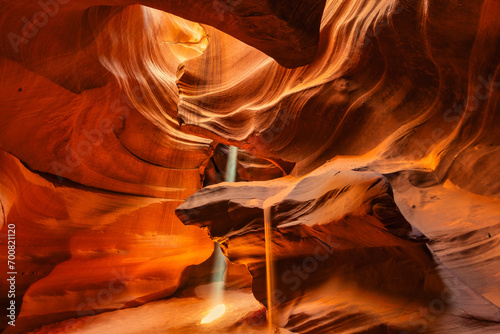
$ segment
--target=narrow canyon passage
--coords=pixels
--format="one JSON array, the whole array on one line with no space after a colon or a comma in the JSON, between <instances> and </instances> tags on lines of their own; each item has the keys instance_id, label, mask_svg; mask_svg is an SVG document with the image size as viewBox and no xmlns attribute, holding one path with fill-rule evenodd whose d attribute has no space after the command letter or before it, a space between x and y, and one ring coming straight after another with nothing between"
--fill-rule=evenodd
<instances>
[{"instance_id":1,"label":"narrow canyon passage","mask_svg":"<svg viewBox=\"0 0 500 334\"><path fill-rule=\"evenodd\" d=\"M0 0L0 167L0 267L1 332L6 333L157 334L172 333L300 333L317 334L500 333L500 20L500 3L496 0L460 1L436 0L205 0L136 1Z\"/></svg>"}]
</instances>

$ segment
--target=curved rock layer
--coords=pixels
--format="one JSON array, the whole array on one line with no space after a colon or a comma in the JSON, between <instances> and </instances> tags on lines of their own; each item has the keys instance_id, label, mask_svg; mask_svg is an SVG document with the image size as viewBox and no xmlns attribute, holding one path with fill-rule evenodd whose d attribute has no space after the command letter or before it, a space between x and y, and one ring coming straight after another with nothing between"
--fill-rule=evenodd
<instances>
[{"instance_id":1,"label":"curved rock layer","mask_svg":"<svg viewBox=\"0 0 500 334\"><path fill-rule=\"evenodd\" d=\"M0 141L2 148L2 162L1 201L3 209L3 234L7 224L15 224L18 274L16 296L17 326L8 328L7 332L23 332L55 321L134 306L172 295L187 278L182 275L186 267L204 262L212 254L213 244L201 231L185 228L174 215L175 208L188 196L203 186L202 172L212 152L210 141L179 132L177 121L165 112L155 117L145 117L134 103L140 101L151 103L136 82L143 83L148 74L139 77L140 69L120 65L116 60L119 56L130 61L133 49L119 49L135 40L118 38L119 31L129 37L142 28L147 39L137 39L135 48L144 50L138 63L142 64L149 53L145 43L154 44L156 53L162 52L164 67L157 70L163 83L161 92L165 108L174 114L177 96L175 82L177 65L187 57L198 56L207 44L201 26L155 10L134 6L121 10L93 7L79 13L102 30L90 44L64 45L73 42L64 35L57 39L55 31L65 27L77 35L80 30L91 29L85 23L73 29L66 23L74 19L60 8L61 12L33 37L19 53L17 61L4 54L1 60L3 78ZM13 19L15 12L2 12L4 23ZM2 236L2 259L7 257L6 242ZM155 31L147 31L148 20L155 20ZM93 64L86 66L84 57L91 57ZM197 252L190 252L189 246L198 244ZM164 26L173 27L167 35ZM2 293L3 302L7 302L6 294ZM45 44L54 47L47 51Z\"/></svg>"},{"instance_id":2,"label":"curved rock layer","mask_svg":"<svg viewBox=\"0 0 500 334\"><path fill-rule=\"evenodd\" d=\"M364 155L372 170L388 172L407 169L420 171L416 183L429 185L446 179L474 193L499 197L498 181L491 182L491 175L499 175L495 167L500 161L498 132L500 124L498 109L500 93L499 59L500 49L499 3L491 0L460 3L445 1L378 1L350 0L346 1L328 1L322 21L319 52L312 64L296 69L284 69L271 59L229 36L207 28L212 39L203 55L186 62L179 83L180 93L179 116L190 131L242 147L256 155L296 163L295 175L303 175L338 155Z\"/></svg>"},{"instance_id":3,"label":"curved rock layer","mask_svg":"<svg viewBox=\"0 0 500 334\"><path fill-rule=\"evenodd\" d=\"M9 189L1 198L6 222L16 226L16 264L17 270L16 291L19 314L16 327L10 327L6 332L20 332L63 319L96 314L104 311L136 306L152 300L172 295L181 283L181 275L186 266L201 263L212 253L212 242L198 229L183 226L173 215L174 210L182 201L129 195L113 192L100 191L80 185L60 185L54 177L45 178L28 170L14 157L2 150L1 157L3 172L0 181L3 189ZM7 246L2 242L2 258L6 263ZM197 252L189 251L192 244L198 244ZM6 293L2 298L2 305L7 305Z\"/></svg>"},{"instance_id":4,"label":"curved rock layer","mask_svg":"<svg viewBox=\"0 0 500 334\"><path fill-rule=\"evenodd\" d=\"M472 313L471 317L484 318L494 322L500 320L498 308L487 302L479 295L458 285L458 279L443 269L440 263L436 263L424 244L425 237L408 223L398 209L392 197L392 190L384 177L376 174L341 170L332 162L300 179L288 178L248 184L226 184L206 187L187 199L175 212L185 224L207 228L212 238L220 242L229 260L247 265L253 278L253 294L266 306L266 263L263 207L270 207L272 228L271 240L274 265L274 299L277 317L276 324L296 333L326 333L352 331L371 333L384 330L416 332L423 328L422 323L416 321L419 310L437 304L453 316L464 316L459 310ZM428 329L453 326L457 319L441 318L425 326Z\"/></svg>"},{"instance_id":5,"label":"curved rock layer","mask_svg":"<svg viewBox=\"0 0 500 334\"><path fill-rule=\"evenodd\" d=\"M183 200L208 182L216 167L209 159L213 152L212 141L180 132L177 117L177 68L187 59L201 55L210 39L199 24L132 2L75 2L49 0L35 3L2 1L0 18L2 54L1 61L2 76L0 142L2 149L2 178L1 201L3 210L2 225L16 224L18 267L23 268L17 281L17 306L18 326L7 331L20 332L61 319L94 314L115 309L134 306L173 294L184 280L191 280L185 269L206 260L213 250L212 243L201 231L180 225L173 211ZM238 1L230 4L207 1L189 3L155 2L148 5L221 28L272 55L286 66L300 66L313 59L317 49L320 19L324 5L322 1L298 2L293 8L277 2L260 1L251 4ZM268 170L280 177L283 173L271 164L249 156L239 173L249 181ZM189 250L192 244L198 245L196 253ZM211 267L202 274L210 277ZM262 25L263 16L269 21Z\"/></svg>"},{"instance_id":6,"label":"curved rock layer","mask_svg":"<svg viewBox=\"0 0 500 334\"><path fill-rule=\"evenodd\" d=\"M263 201L272 206L273 242L278 276L278 326L296 333L344 332L349 333L460 332L499 333L498 254L500 131L499 104L500 5L498 1L390 0L330 0L90 1L44 0L35 2L0 0L0 68L2 73L0 119L0 186L2 259L7 255L5 225L17 225L17 326L7 328L6 333L21 333L61 320L79 317L82 332L99 333L119 319L136 319L136 314L172 309L179 303L179 312L199 312L201 304L181 295L180 289L209 282L213 243L200 228L183 226L173 213L177 206L204 186L213 185L192 196L177 212L184 221L208 228L212 237L223 244L228 257L242 266L228 265L228 288L245 289L251 282L254 295L264 304ZM245 316L237 306L237 319L222 318L218 331L231 333L264 331L262 312L248 295L244 301L257 313ZM198 318L191 314L182 324L141 324L127 329L147 333L196 331ZM226 171L226 145L239 146L238 180L251 182L218 185ZM125 309L177 294L180 299L130 312ZM42 328L40 332L79 332L65 322ZM95 327L88 326L88 317L101 312ZM2 278L2 304L8 303ZM415 227L428 237L428 246Z\"/></svg>"}]
</instances>

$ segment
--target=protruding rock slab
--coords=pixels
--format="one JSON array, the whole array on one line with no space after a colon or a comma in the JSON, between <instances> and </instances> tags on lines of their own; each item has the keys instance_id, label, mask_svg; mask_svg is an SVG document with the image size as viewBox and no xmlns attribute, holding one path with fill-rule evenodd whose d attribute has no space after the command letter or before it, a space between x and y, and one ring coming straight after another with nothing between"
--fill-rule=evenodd
<instances>
[{"instance_id":1,"label":"protruding rock slab","mask_svg":"<svg viewBox=\"0 0 500 334\"><path fill-rule=\"evenodd\" d=\"M441 293L443 285L435 270L435 264L425 245L425 238L406 221L394 202L391 189L386 179L378 174L336 170L331 162L302 178L286 177L270 181L229 184L225 183L204 188L186 200L175 212L185 224L207 228L212 238L220 242L229 260L247 265L253 277L253 291L257 299L267 306L263 208L270 206L272 221L272 250L275 268L275 281L274 302L278 304L278 324L294 331L301 328L318 328L318 332L346 328L357 329L389 323L392 328L411 328L406 315L402 314L401 309L410 310L426 304ZM347 325L345 317L358 319ZM379 312L380 305L384 305L384 312Z\"/></svg>"}]
</instances>

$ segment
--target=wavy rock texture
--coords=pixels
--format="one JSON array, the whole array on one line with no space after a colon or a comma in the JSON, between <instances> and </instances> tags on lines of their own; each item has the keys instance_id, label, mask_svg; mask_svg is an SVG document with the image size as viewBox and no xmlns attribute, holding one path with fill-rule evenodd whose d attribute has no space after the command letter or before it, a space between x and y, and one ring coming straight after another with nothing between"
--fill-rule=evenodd
<instances>
[{"instance_id":1,"label":"wavy rock texture","mask_svg":"<svg viewBox=\"0 0 500 334\"><path fill-rule=\"evenodd\" d=\"M187 228L170 215L182 201L165 198L144 197L104 191L78 185L67 186L29 171L16 159L6 152L1 151L1 160L4 172L1 179L2 188L10 190L2 197L2 203L8 223L16 224L16 244L18 276L16 282L18 296L22 296L22 308L14 331L19 332L62 319L95 314L104 311L136 306L152 300L172 295L181 283L181 275L186 266L201 263L212 253L212 244L201 231L194 228ZM194 243L198 245L198 252L191 252L189 246ZM7 255L7 248L3 242L2 251ZM8 301L5 294L2 304L6 305ZM13 332L13 327L5 332Z\"/></svg>"},{"instance_id":2,"label":"wavy rock texture","mask_svg":"<svg viewBox=\"0 0 500 334\"><path fill-rule=\"evenodd\" d=\"M500 5L497 0L461 1L429 0L343 0L83 1L49 0L41 2L0 0L1 89L0 124L0 200L2 207L2 260L6 257L6 224L17 225L17 324L5 333L23 333L41 327L40 332L115 333L211 332L248 333L265 331L265 318L254 297L245 292L251 283L255 297L264 304L262 207L265 200L273 204L274 244L278 274L313 257L319 244L329 256L329 236L342 246L290 291L290 283L281 281L282 298L277 323L283 332L307 333L334 332L357 333L453 332L498 333L499 241L499 103ZM220 327L200 328L193 313L205 313L204 297L188 292L209 281L213 270L213 243L201 228L182 226L174 209L196 192L178 211L184 221L210 228L211 237L224 243L226 254L239 265L228 264L227 287L236 291L227 301L234 306L231 319L221 318ZM227 145L239 146L237 185L219 185L226 172ZM148 315L173 311L180 317L190 314L182 323L157 322L123 325ZM151 301L176 295L176 299L149 305ZM5 281L2 277L2 305L7 302ZM240 305L247 305L254 313L245 315ZM428 238L416 238L416 227Z\"/></svg>"},{"instance_id":3,"label":"wavy rock texture","mask_svg":"<svg viewBox=\"0 0 500 334\"><path fill-rule=\"evenodd\" d=\"M183 61L200 55L207 46L209 37L199 24L132 2L86 2L51 1L35 3L2 1L1 27L2 31L2 103L0 141L2 148L2 167L7 173L2 175L2 224L16 224L19 277L17 281L17 326L8 328L7 332L22 332L50 322L138 305L173 294L183 282L194 280L184 271L206 260L213 250L212 242L199 230L182 226L174 214L174 209L188 196L201 188L205 178L209 183L215 168L210 159L213 151L212 141L181 132L176 116L178 92L176 87L177 69ZM209 22L272 55L286 66L301 66L314 58L319 38L319 26L324 3L320 1L297 2L295 7L262 1L251 4L238 2L231 3L193 2L153 2L149 5L201 22ZM250 157L240 170L246 179L258 178L259 170L269 170L277 176L284 175L273 164ZM6 259L6 243L2 239L2 258ZM210 277L210 266L200 274ZM193 253L189 245L198 245ZM237 270L235 277L242 280Z\"/></svg>"},{"instance_id":4,"label":"wavy rock texture","mask_svg":"<svg viewBox=\"0 0 500 334\"><path fill-rule=\"evenodd\" d=\"M211 153L210 141L180 133L177 121L166 113L150 119L143 116L132 101L145 101L136 83L145 77L134 76L131 67L121 67L116 61L118 49L133 40L117 39L118 32L131 34L141 28L150 39L137 39L137 48L149 52L142 43L150 43L161 50L164 64L160 70L165 107L175 111L177 92L175 88L176 66L186 58L199 55L207 43L200 26L161 12L136 6L122 10L108 22L102 19L95 22L106 26L90 47L101 52L93 56L92 70L104 71L109 79L120 71L122 78L132 77L135 81L135 87L116 80L103 81L86 67L78 56L86 51L76 47L69 54L63 53L54 59L50 55L58 47L68 47L57 43L47 43L55 48L44 53L38 44L50 38L57 41L49 25L25 45L30 52L21 51L22 63L2 57L2 120L0 140L2 148L2 201L5 223L16 224L18 258L17 299L18 325L8 328L9 332L23 332L54 321L135 306L173 294L182 282L182 274L186 267L206 261L213 249L212 242L198 230L185 228L175 217L174 211L184 198L202 187L201 172ZM147 18L156 20L155 34L144 30ZM121 57L134 56L131 48L124 48ZM168 33L161 29L164 24L178 28ZM94 7L88 11L106 12L107 8ZM191 244L199 245L197 252L188 251ZM54 20L71 19L60 13ZM7 253L2 240L3 260ZM74 64L60 57L74 58ZM76 72L72 65L83 65ZM84 81L88 74L94 82ZM54 21L54 28L61 29L60 25ZM37 56L39 63L29 62ZM72 42L61 35L62 41ZM106 43L106 52L100 47Z\"/></svg>"},{"instance_id":5,"label":"wavy rock texture","mask_svg":"<svg viewBox=\"0 0 500 334\"><path fill-rule=\"evenodd\" d=\"M437 311L430 317L410 315L406 329L416 331L448 332L458 330L494 332L499 329L486 326L497 323L499 300L494 286L498 286L498 173L495 166L500 162L498 104L500 86L499 65L500 28L492 15L500 13L498 3L486 1L465 4L439 1L405 2L329 1L323 17L319 52L313 64L297 69L286 69L228 36L212 31L215 42L208 46L203 56L187 61L179 85L180 90L179 115L188 131L241 147L254 154L274 161L284 169L295 166L291 174L303 176L333 158L341 169L350 168L360 171L372 171L387 174L396 191L398 205L405 208L405 216L431 239L430 246L439 260L478 294L465 312L467 298L460 298L460 303L441 301L452 309L463 309L455 315L486 320L485 325L467 323L461 318L450 318ZM209 224L217 229L218 225L261 215L261 211L249 203L233 204L215 206L220 212ZM314 325L306 326L312 310L304 307L308 313L287 325L306 333ZM254 244L228 233L229 243L227 252ZM229 221L224 211L231 213L238 204L249 210ZM442 280L452 289L459 286L455 279L448 284L450 273L439 270ZM328 332L328 320L336 315L330 314L319 321ZM188 211L183 216L188 222L199 214ZM342 328L342 319L337 319L335 328L340 331L353 329ZM383 328L364 328L364 332L388 331ZM492 307L485 313L478 311L484 303ZM261 193L261 186L256 184L253 197ZM221 66L207 66L225 58ZM200 70L209 67L211 76ZM244 228L240 233L251 239ZM279 240L275 248L287 243ZM482 316L470 316L477 311ZM300 296L308 299L309 293ZM370 321L358 320L362 324Z\"/></svg>"},{"instance_id":6,"label":"wavy rock texture","mask_svg":"<svg viewBox=\"0 0 500 334\"><path fill-rule=\"evenodd\" d=\"M219 241L230 261L247 265L253 278L253 292L257 299L267 305L263 207L270 207L273 230L271 235L273 260L275 264L275 284L274 297L279 318L276 323L293 332L306 333L327 333L347 331L377 332L388 331L418 331L424 326L414 319L420 308L438 305L455 316L464 316L456 310L469 312L468 317L500 321L500 311L474 292L460 290L457 283L452 285L444 282L458 279L449 273L443 274L424 244L425 238L406 221L393 200L392 191L386 179L377 174L338 170L332 162L302 178L277 180L250 184L228 184L206 187L187 199L175 212L185 224L207 228L212 238ZM457 320L442 320L425 326L428 331L438 326L446 327Z\"/></svg>"},{"instance_id":7,"label":"wavy rock texture","mask_svg":"<svg viewBox=\"0 0 500 334\"><path fill-rule=\"evenodd\" d=\"M274 157L296 164L295 175L302 175L321 165L327 160L340 155L364 155L374 170L389 171L406 169L419 170L418 183L431 184L448 178L454 183L475 193L499 197L498 183L490 184L488 175L497 173L493 168L499 161L497 132L499 124L498 107L500 84L498 60L499 48L499 25L493 14L499 14L498 2L482 1L460 4L444 1L397 2L391 1L328 1L323 17L319 53L312 64L296 69L284 69L271 59L228 36L209 29L212 40L202 56L186 62L179 84L180 91L179 116L190 131L242 147L258 156ZM486 168L475 169L480 164Z\"/></svg>"}]
</instances>

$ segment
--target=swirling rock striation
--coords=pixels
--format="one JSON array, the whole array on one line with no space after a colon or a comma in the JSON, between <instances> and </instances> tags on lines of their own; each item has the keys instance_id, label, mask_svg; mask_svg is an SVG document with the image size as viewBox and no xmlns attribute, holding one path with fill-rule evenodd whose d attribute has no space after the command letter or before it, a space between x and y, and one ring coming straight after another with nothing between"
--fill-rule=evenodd
<instances>
[{"instance_id":1,"label":"swirling rock striation","mask_svg":"<svg viewBox=\"0 0 500 334\"><path fill-rule=\"evenodd\" d=\"M0 119L0 198L3 246L5 224L17 224L20 274L18 278L18 326L8 331L21 332L60 320L87 315L131 307L176 294L185 286L206 283L210 270L211 240L198 228L182 226L174 214L175 207L204 186L220 183L225 170L227 144L239 146L238 179L245 184L212 186L189 199L178 212L195 225L209 227L212 237L225 244L228 257L251 268L254 293L264 303L262 219L263 201L272 196L278 271L288 282L281 281L280 325L300 333L327 331L388 332L404 329L448 333L466 330L470 333L497 332L499 297L498 235L499 102L500 6L497 0L457 1L280 0L126 1L0 0L0 66L2 73ZM244 288L252 278L239 268L229 275L228 287ZM414 232L415 226L428 237L428 250ZM310 258L320 262L312 273L293 270L305 266L315 268ZM113 312L98 319L113 319L127 313ZM329 245L329 236L337 238L339 250ZM244 330L237 326L225 329L230 332ZM421 308L435 313L422 315Z\"/></svg>"},{"instance_id":2,"label":"swirling rock striation","mask_svg":"<svg viewBox=\"0 0 500 334\"><path fill-rule=\"evenodd\" d=\"M388 182L380 175L335 169L331 163L302 178L287 178L261 182L224 184L206 187L187 199L175 212L185 224L207 228L212 238L220 242L229 261L246 264L253 278L253 292L257 299L267 305L266 287L263 206L270 206L272 223L272 252L276 268L275 298L279 304L280 324L293 332L299 328L315 328L316 333L338 331L347 326L340 315L363 318L351 327L360 329L388 323L395 328L400 328L402 322L399 309L404 304L425 305L444 287L434 269L435 265L423 242L425 238L408 223L395 205ZM390 310L383 314L374 314L376 303L373 298L378 295L379 299L389 301L385 305ZM340 301L346 302L350 305L339 310ZM320 296L327 290L330 297ZM349 313L348 308L358 310Z\"/></svg>"}]
</instances>

